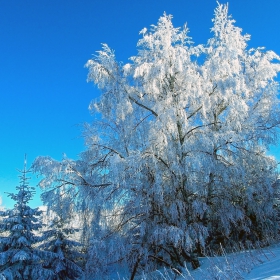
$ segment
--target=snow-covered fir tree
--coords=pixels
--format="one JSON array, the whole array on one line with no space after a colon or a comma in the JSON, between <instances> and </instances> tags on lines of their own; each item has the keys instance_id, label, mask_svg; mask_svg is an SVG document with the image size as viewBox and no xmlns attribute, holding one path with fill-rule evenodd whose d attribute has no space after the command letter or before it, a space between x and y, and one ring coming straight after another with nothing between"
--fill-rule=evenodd
<instances>
[{"instance_id":1,"label":"snow-covered fir tree","mask_svg":"<svg viewBox=\"0 0 280 280\"><path fill-rule=\"evenodd\" d=\"M72 226L71 213L68 208L67 213L63 207L64 201L63 201L61 192L57 192L54 198L54 202L52 210L47 211L52 213L49 221L49 225L42 235L42 243L39 248L53 253L53 257L48 260L45 264L45 268L52 270L55 274L50 280L67 280L82 279L83 273L82 267L84 260L84 256L82 253L82 244L74 240L75 233L79 232L79 229ZM77 220L75 224L79 224Z\"/></svg>"},{"instance_id":2,"label":"snow-covered fir tree","mask_svg":"<svg viewBox=\"0 0 280 280\"><path fill-rule=\"evenodd\" d=\"M216 250L220 243L227 248L238 242L268 242L277 236L277 216L274 208L277 189L277 165L275 159L267 154L268 145L277 144L277 132L280 122L277 75L280 71L279 56L262 48L248 49L249 35L243 35L242 31L228 14L228 6L218 4L213 21L212 36L205 45L193 45L186 25L181 29L172 27L172 16L164 14L149 32L145 27L140 33L144 36L138 42L138 54L131 58L132 62L124 65L116 60L114 51L106 45L86 65L89 70L88 79L96 84L102 93L100 99L92 102L90 108L96 116L92 124L87 125L85 130L86 150L77 161L66 159L59 162L47 157L40 157L33 163L34 170L45 177L41 182L42 187L55 189L62 186L75 195L71 201L77 210L85 213L90 211L94 214L88 221L87 229L92 237L90 263L100 264L92 278L105 274L113 264L128 265L132 279L143 270L150 271L166 265L175 271L189 261L195 269L199 264L197 257L208 249Z\"/></svg>"},{"instance_id":3,"label":"snow-covered fir tree","mask_svg":"<svg viewBox=\"0 0 280 280\"><path fill-rule=\"evenodd\" d=\"M35 247L40 240L39 236L35 234L42 226L40 218L41 212L38 208L34 209L28 205L34 194L34 187L30 187L27 181L28 181L26 168L24 167L20 177L20 185L16 187L18 193L9 193L10 198L15 201L14 208L1 211L0 238L0 279L12 279L10 280L23 279L33 280L42 279L48 279L53 275L52 271L43 267L45 261L53 255L47 252L42 251Z\"/></svg>"}]
</instances>

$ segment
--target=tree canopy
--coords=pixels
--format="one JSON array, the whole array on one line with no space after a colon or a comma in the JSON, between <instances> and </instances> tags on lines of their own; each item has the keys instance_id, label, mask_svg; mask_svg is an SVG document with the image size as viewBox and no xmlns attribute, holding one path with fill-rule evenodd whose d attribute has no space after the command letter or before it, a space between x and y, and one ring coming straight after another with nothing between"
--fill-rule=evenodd
<instances>
[{"instance_id":1,"label":"tree canopy","mask_svg":"<svg viewBox=\"0 0 280 280\"><path fill-rule=\"evenodd\" d=\"M217 250L220 244L228 248L239 242L247 242L269 244L277 234L277 210L274 202L278 193L277 164L274 158L267 155L268 146L276 144L280 118L277 75L280 70L279 56L262 48L248 49L249 35L245 35L228 13L228 6L218 4L213 21L212 36L205 45L195 45L189 35L188 27L176 28L172 26L172 16L164 14L156 25L152 25L150 31L145 28L140 32L142 36L137 45L139 54L131 58L131 63L124 64L116 60L115 53L106 44L86 65L89 71L88 80L94 82L101 91L100 99L92 101L90 108L94 118L93 122L85 126L84 136L87 147L78 160L63 159L60 163L49 157L38 157L33 165L34 171L44 176L40 186L48 190L45 202L51 204L53 191L61 190L61 195L67 194L66 209L71 205L85 217L83 235L87 241L90 265L88 272L92 277L108 274L115 270L115 265L128 266L132 280L139 271L150 271L166 265L177 272L185 262L190 262L195 269L200 265L197 257L209 250Z\"/></svg>"}]
</instances>

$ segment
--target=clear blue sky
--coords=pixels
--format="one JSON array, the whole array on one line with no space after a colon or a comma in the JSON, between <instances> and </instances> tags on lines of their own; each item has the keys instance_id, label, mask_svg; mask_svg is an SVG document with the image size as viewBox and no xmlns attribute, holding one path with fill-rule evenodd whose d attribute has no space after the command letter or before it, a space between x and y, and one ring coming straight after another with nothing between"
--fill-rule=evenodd
<instances>
[{"instance_id":1,"label":"clear blue sky","mask_svg":"<svg viewBox=\"0 0 280 280\"><path fill-rule=\"evenodd\" d=\"M195 43L205 43L210 36L211 21L216 4L216 0L85 0L81 1L73 0L0 0L0 145L1 149L0 174L0 194L4 205L9 207L13 205L4 192L13 192L18 184L18 169L22 168L25 153L27 153L29 166L38 155L48 155L59 160L64 152L69 157L75 159L83 149L80 124L91 119L87 108L91 100L100 94L93 84L86 84L87 70L83 67L87 60L91 58L93 53L101 48L101 43L106 43L115 50L117 59L126 62L129 57L136 54L136 44L139 38L139 31L143 28L157 23L158 18L165 12L174 16L173 21L174 26L178 27L187 22L190 29L190 35ZM227 1L221 0L220 3L229 2L229 10L239 27L252 36L248 47L263 46L280 54L280 0L235 0ZM39 182L33 175L32 186ZM31 206L40 204L37 197ZM272 152L279 155L276 147Z\"/></svg>"}]
</instances>

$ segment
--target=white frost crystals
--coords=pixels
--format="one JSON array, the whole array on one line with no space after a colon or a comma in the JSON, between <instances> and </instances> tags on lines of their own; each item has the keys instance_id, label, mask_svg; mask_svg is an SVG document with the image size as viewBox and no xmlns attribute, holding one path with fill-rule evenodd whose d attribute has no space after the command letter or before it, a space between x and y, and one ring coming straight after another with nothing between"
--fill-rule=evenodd
<instances>
[{"instance_id":1,"label":"white frost crystals","mask_svg":"<svg viewBox=\"0 0 280 280\"><path fill-rule=\"evenodd\" d=\"M172 27L171 16L164 14L149 32L146 28L141 31L142 37L138 43L138 55L131 58L132 63L124 65L116 61L114 52L106 45L86 65L89 70L88 80L94 82L102 92L100 99L90 108L100 116L84 132L87 148L78 161L62 160L61 165L70 164L72 172L67 174L63 168L53 173L46 170L40 157L34 164L34 170L43 175L48 186L57 187L63 182L63 187L75 192L74 203L78 212L91 213L86 228L89 244L93 244L89 251L90 267L87 275L102 275L116 269L116 264L128 265L132 280L138 272L153 270L161 266L177 269L186 261L192 263L193 268L199 266L198 257L208 250L217 251L221 243L226 249L239 242L269 243L277 234L275 199L278 187L275 183L277 178L276 161L265 154L268 145L276 143L280 117L277 83L275 79L280 70L279 57L274 53L260 48L247 50L249 35L243 35L229 15L227 5L217 5L213 22L212 35L207 44L196 46L189 39L187 26L182 29ZM113 216L117 222L110 224Z\"/></svg>"}]
</instances>

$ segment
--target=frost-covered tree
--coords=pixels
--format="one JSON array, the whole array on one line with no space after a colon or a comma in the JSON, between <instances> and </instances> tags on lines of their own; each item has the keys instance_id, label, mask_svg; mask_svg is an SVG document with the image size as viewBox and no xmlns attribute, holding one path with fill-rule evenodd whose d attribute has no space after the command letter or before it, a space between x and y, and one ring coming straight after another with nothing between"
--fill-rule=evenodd
<instances>
[{"instance_id":1,"label":"frost-covered tree","mask_svg":"<svg viewBox=\"0 0 280 280\"><path fill-rule=\"evenodd\" d=\"M131 58L132 62L124 65L116 61L114 52L106 45L86 65L89 70L88 79L96 84L102 93L100 99L92 102L90 108L96 117L92 124L86 127L85 134L87 149L78 161L68 161L57 162L50 158L38 158L34 164L34 170L45 176L41 184L45 186L59 187L62 183L71 191L76 190L75 204L82 209L92 209L93 217L88 228L108 251L102 264L128 263L131 273L131 280L141 269L152 270L162 265L175 269L190 261L195 269L199 264L197 256L209 248L213 251L220 242L227 247L238 241L267 242L277 234L276 215L273 208L276 189L277 170L274 158L266 154L268 146L276 143L280 118L279 101L277 97L278 85L275 79L280 69L279 58L273 51L266 51L262 48L248 49L249 35L243 35L242 30L234 25L234 21L228 14L228 6L218 4L213 21L212 36L205 45L195 46L188 35L188 27L174 28L171 21L172 17L164 14L149 32L146 28L140 32L143 37L138 43L138 54ZM93 256L98 256L101 247L96 246L96 250L91 250Z\"/></svg>"},{"instance_id":2,"label":"frost-covered tree","mask_svg":"<svg viewBox=\"0 0 280 280\"><path fill-rule=\"evenodd\" d=\"M53 254L52 258L49 259L47 263L44 267L49 269L54 272L54 276L48 279L81 279L83 272L81 265L84 256L80 253L81 249L81 244L70 237L75 233L75 229L66 227L65 222L57 217L54 220L49 229L45 231L42 237L44 241L40 248L46 251L54 253Z\"/></svg>"},{"instance_id":3,"label":"frost-covered tree","mask_svg":"<svg viewBox=\"0 0 280 280\"><path fill-rule=\"evenodd\" d=\"M44 267L49 269L55 273L50 279L57 280L62 279L68 280L81 279L83 275L83 271L81 267L83 260L84 256L81 252L82 244L74 240L74 234L80 230L71 225L71 215L65 212L62 206L64 201L61 198L60 193L57 193L55 197L56 197L55 205L49 213L52 212L49 227L43 232L41 240L42 240L42 244L38 247L45 251L52 252L53 256L46 263L45 261ZM75 222L78 224L78 221Z\"/></svg>"},{"instance_id":4,"label":"frost-covered tree","mask_svg":"<svg viewBox=\"0 0 280 280\"><path fill-rule=\"evenodd\" d=\"M2 219L0 225L0 279L49 279L53 273L51 270L43 268L43 262L53 254L39 250L36 246L40 239L36 233L42 226L40 219L41 212L38 208L34 209L28 205L34 194L34 187L28 186L26 169L24 168L20 177L20 185L15 188L19 191L16 193L10 193L8 194L15 203L14 208L3 211L1 211L1 215Z\"/></svg>"}]
</instances>

